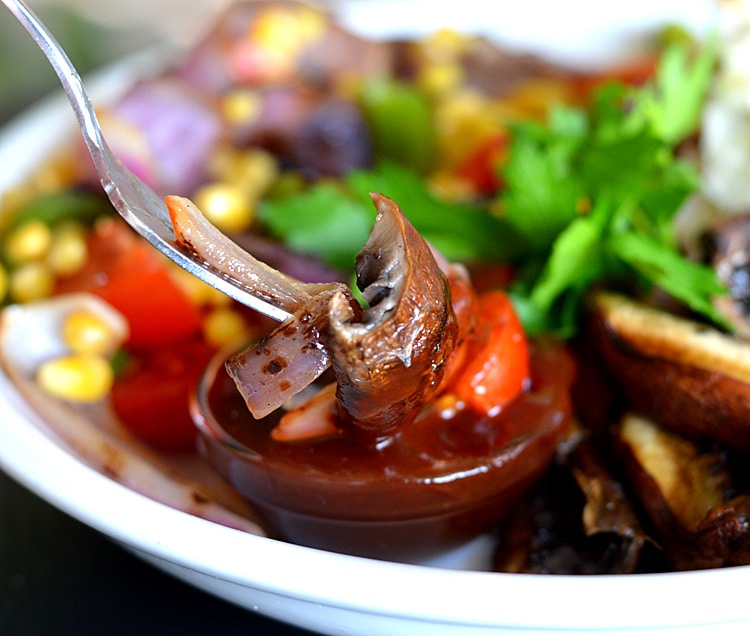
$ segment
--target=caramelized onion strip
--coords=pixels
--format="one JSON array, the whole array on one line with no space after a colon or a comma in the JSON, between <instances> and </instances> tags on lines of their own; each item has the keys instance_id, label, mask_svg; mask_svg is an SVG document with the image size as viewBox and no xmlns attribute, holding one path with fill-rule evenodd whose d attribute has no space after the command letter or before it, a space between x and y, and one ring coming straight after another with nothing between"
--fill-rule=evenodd
<instances>
[{"instance_id":1,"label":"caramelized onion strip","mask_svg":"<svg viewBox=\"0 0 750 636\"><path fill-rule=\"evenodd\" d=\"M258 260L237 245L208 221L194 203L183 197L168 195L165 199L178 243L204 259L206 263L224 275L238 282L254 292L272 305L279 307L292 314L315 294L331 289L332 285L303 283L292 278Z\"/></svg>"}]
</instances>

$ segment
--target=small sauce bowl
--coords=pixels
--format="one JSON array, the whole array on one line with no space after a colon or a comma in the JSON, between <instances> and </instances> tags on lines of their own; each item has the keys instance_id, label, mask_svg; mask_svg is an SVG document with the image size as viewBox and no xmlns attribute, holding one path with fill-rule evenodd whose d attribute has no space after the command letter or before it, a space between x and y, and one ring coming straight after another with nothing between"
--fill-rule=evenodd
<instances>
[{"instance_id":1,"label":"small sauce bowl","mask_svg":"<svg viewBox=\"0 0 750 636\"><path fill-rule=\"evenodd\" d=\"M565 351L557 345L534 346L532 352L532 387L495 416L477 416L461 410L452 417L434 407L384 441L365 444L357 434L344 429L340 435L308 442L274 442L269 435L278 418L253 419L218 356L209 364L190 406L199 434L199 450L211 466L251 503L272 536L297 544L337 552L398 561L414 561L432 558L458 547L491 529L551 464L558 444L571 422L569 391L574 375L573 363Z\"/></svg>"}]
</instances>

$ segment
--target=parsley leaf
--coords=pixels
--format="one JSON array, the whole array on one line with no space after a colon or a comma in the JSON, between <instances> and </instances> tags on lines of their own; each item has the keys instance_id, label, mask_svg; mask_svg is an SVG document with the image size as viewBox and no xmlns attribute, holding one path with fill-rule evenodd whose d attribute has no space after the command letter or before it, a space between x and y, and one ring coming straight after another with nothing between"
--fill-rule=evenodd
<instances>
[{"instance_id":1,"label":"parsley leaf","mask_svg":"<svg viewBox=\"0 0 750 636\"><path fill-rule=\"evenodd\" d=\"M365 207L358 201L352 198L345 190L331 182L321 182L310 189L278 199L263 201L257 214L273 236L282 239L291 248L302 253L319 255L327 264L344 272L350 271L354 265L354 257L368 238L375 212Z\"/></svg>"},{"instance_id":2,"label":"parsley leaf","mask_svg":"<svg viewBox=\"0 0 750 636\"><path fill-rule=\"evenodd\" d=\"M673 219L683 202L700 186L695 167L677 156L676 145L697 129L702 104L708 89L717 51L709 44L694 57L686 43L676 43L665 51L653 82L639 88L611 83L597 89L587 110L565 107L553 109L546 125L524 123L513 126L508 162L501 171L507 189L499 195L503 218L523 239L533 262L525 264L512 292L527 330L533 333L543 331L568 336L576 332L580 304L589 286L596 281L614 282L635 278L645 290L657 285L713 321L723 324L710 299L724 291L710 267L689 262L678 253L672 230Z\"/></svg>"},{"instance_id":3,"label":"parsley leaf","mask_svg":"<svg viewBox=\"0 0 750 636\"><path fill-rule=\"evenodd\" d=\"M396 201L417 230L450 261L467 262L500 258L518 244L504 228L503 222L477 207L444 201L430 193L420 176L397 164L384 163L373 170L351 172L342 183L319 182L304 191L262 202L258 215L270 233L298 251L319 256L325 262L343 271L351 271L356 256L368 238L376 212L368 193L380 192Z\"/></svg>"},{"instance_id":4,"label":"parsley leaf","mask_svg":"<svg viewBox=\"0 0 750 636\"><path fill-rule=\"evenodd\" d=\"M573 163L586 137L588 123L583 113L573 110L555 109L552 113L548 128L528 121L511 126L512 142L510 149L510 161L506 164L502 175L507 187L502 197L503 218L521 236L527 250L535 252L548 248L554 239L578 214L577 207L585 194L584 186L577 177Z\"/></svg>"},{"instance_id":5,"label":"parsley leaf","mask_svg":"<svg viewBox=\"0 0 750 636\"><path fill-rule=\"evenodd\" d=\"M417 230L444 256L451 261L468 262L487 260L497 260L514 247L514 242L503 222L479 207L442 200L431 193L419 175L397 164L386 162L371 171L356 171L347 176L346 181L354 195L358 196L365 206L373 207L369 197L369 192L380 192L394 200Z\"/></svg>"}]
</instances>

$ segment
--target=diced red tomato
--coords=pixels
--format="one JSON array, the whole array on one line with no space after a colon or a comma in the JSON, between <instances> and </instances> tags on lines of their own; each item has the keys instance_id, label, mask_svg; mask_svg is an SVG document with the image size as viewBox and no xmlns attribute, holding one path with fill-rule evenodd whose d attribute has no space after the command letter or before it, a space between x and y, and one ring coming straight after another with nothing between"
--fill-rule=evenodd
<instances>
[{"instance_id":1,"label":"diced red tomato","mask_svg":"<svg viewBox=\"0 0 750 636\"><path fill-rule=\"evenodd\" d=\"M189 396L198 384L201 375L215 350L203 341L192 339L179 341L137 352L130 360L125 370L116 377L111 396L112 407L124 425L138 437L153 447L165 451L176 451L193 449L195 441L195 429L189 411Z\"/></svg>"},{"instance_id":2,"label":"diced red tomato","mask_svg":"<svg viewBox=\"0 0 750 636\"><path fill-rule=\"evenodd\" d=\"M200 312L189 300L168 273L167 266L156 251L121 222L115 221L93 230L89 239L89 258L85 267L74 275L58 282L57 292L88 291L97 295L108 302L125 316L130 326L129 347L140 348L152 346L189 337L200 331Z\"/></svg>"},{"instance_id":3,"label":"diced red tomato","mask_svg":"<svg viewBox=\"0 0 750 636\"><path fill-rule=\"evenodd\" d=\"M497 192L501 186L498 171L498 166L507 145L507 136L499 132L483 143L457 167L456 174L471 183L479 194L491 195Z\"/></svg>"},{"instance_id":4,"label":"diced red tomato","mask_svg":"<svg viewBox=\"0 0 750 636\"><path fill-rule=\"evenodd\" d=\"M495 290L481 294L476 305L477 318L475 331L467 342L462 367L452 378L448 392L455 394L462 401L483 413L493 413L506 405L522 392L530 377L530 359L528 341L510 300L505 293Z\"/></svg>"}]
</instances>

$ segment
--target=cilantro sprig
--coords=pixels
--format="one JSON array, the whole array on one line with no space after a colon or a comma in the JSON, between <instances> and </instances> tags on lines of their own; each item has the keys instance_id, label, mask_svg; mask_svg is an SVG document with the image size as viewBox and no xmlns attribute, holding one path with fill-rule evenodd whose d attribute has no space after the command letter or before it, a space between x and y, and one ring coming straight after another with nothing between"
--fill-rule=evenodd
<instances>
[{"instance_id":1,"label":"cilantro sprig","mask_svg":"<svg viewBox=\"0 0 750 636\"><path fill-rule=\"evenodd\" d=\"M396 201L419 232L449 260L459 262L494 259L510 250L514 243L509 232L504 231L504 222L477 206L441 200L430 192L421 176L402 165L385 161L371 170L353 171L340 182L322 181L289 196L264 201L259 210L259 216L269 232L296 250L319 256L324 262L345 272L352 270L356 256L368 238L376 213L369 192L381 192Z\"/></svg>"},{"instance_id":2,"label":"cilantro sprig","mask_svg":"<svg viewBox=\"0 0 750 636\"><path fill-rule=\"evenodd\" d=\"M499 197L503 218L523 241L525 257L513 295L528 331L573 335L577 326L581 302L586 291L597 281L628 281L646 289L657 285L715 323L724 324L724 320L715 309L711 299L725 291L710 268L687 260L678 251L672 229L673 219L683 202L700 187L695 166L679 158L676 147L697 130L702 104L707 94L717 52L710 41L695 56L685 44L674 44L665 51L653 82L640 87L611 83L596 90L588 110L568 107L553 108L546 124L523 122L511 126L512 141L502 176L506 187Z\"/></svg>"},{"instance_id":3,"label":"cilantro sprig","mask_svg":"<svg viewBox=\"0 0 750 636\"><path fill-rule=\"evenodd\" d=\"M716 60L716 43L710 40L696 52L683 40L666 48L653 81L638 87L609 82L596 90L586 108L554 107L545 123L523 121L510 125L511 143L500 177L504 187L491 207L443 201L430 192L418 168L395 163L393 153L374 169L355 171L338 181L322 181L291 195L264 201L259 214L268 231L295 249L314 254L343 272L350 272L356 255L366 241L376 214L368 193L378 191L395 200L422 234L451 261L510 261L518 266L518 278L511 292L528 332L573 336L579 323L582 300L595 283L635 285L645 290L658 286L717 324L727 325L715 309L711 299L725 292L711 268L687 260L679 253L673 233L673 220L682 203L701 186L695 166L679 157L677 146L696 131Z\"/></svg>"}]
</instances>

